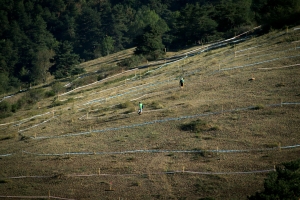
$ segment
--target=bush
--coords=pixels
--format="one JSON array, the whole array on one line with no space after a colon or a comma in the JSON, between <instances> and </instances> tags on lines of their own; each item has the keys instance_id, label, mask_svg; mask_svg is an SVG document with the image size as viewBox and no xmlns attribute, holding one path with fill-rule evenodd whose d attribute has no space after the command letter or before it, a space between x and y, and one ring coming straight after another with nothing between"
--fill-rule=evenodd
<instances>
[{"instance_id":1,"label":"bush","mask_svg":"<svg viewBox=\"0 0 300 200\"><path fill-rule=\"evenodd\" d=\"M71 71L71 75L76 75L81 74L85 72L85 69L84 68L76 67Z\"/></svg>"},{"instance_id":2,"label":"bush","mask_svg":"<svg viewBox=\"0 0 300 200\"><path fill-rule=\"evenodd\" d=\"M97 81L99 81L106 78L107 76L108 78L108 74L100 74L99 76L98 74Z\"/></svg>"},{"instance_id":3,"label":"bush","mask_svg":"<svg viewBox=\"0 0 300 200\"><path fill-rule=\"evenodd\" d=\"M199 132L204 131L209 129L209 127L207 123L208 122L203 121L199 119L198 120L190 122L191 123L185 124L184 124L180 126L181 130L186 131Z\"/></svg>"},{"instance_id":4,"label":"bush","mask_svg":"<svg viewBox=\"0 0 300 200\"><path fill-rule=\"evenodd\" d=\"M55 94L65 91L65 89L62 83L58 82L56 82L52 84L51 87Z\"/></svg>"},{"instance_id":5,"label":"bush","mask_svg":"<svg viewBox=\"0 0 300 200\"><path fill-rule=\"evenodd\" d=\"M119 108L121 109L133 107L133 103L129 101L127 101L124 103L119 104Z\"/></svg>"},{"instance_id":6,"label":"bush","mask_svg":"<svg viewBox=\"0 0 300 200\"><path fill-rule=\"evenodd\" d=\"M26 95L26 99L28 104L33 104L39 101L43 98L44 94L44 90L42 89L32 89L34 90L29 90L29 91Z\"/></svg>"},{"instance_id":7,"label":"bush","mask_svg":"<svg viewBox=\"0 0 300 200\"><path fill-rule=\"evenodd\" d=\"M11 116L12 114L8 112L0 112L0 119L6 118Z\"/></svg>"},{"instance_id":8,"label":"bush","mask_svg":"<svg viewBox=\"0 0 300 200\"><path fill-rule=\"evenodd\" d=\"M117 64L119 65L117 66L128 68L132 68L136 66L145 61L146 61L145 57L142 55L134 55L130 57L125 59Z\"/></svg>"},{"instance_id":9,"label":"bush","mask_svg":"<svg viewBox=\"0 0 300 200\"><path fill-rule=\"evenodd\" d=\"M4 101L0 102L0 112L10 112L11 110L11 106L8 102Z\"/></svg>"},{"instance_id":10,"label":"bush","mask_svg":"<svg viewBox=\"0 0 300 200\"><path fill-rule=\"evenodd\" d=\"M53 90L49 90L51 91L47 91L46 90L45 95L46 98L55 96L55 91Z\"/></svg>"},{"instance_id":11,"label":"bush","mask_svg":"<svg viewBox=\"0 0 300 200\"><path fill-rule=\"evenodd\" d=\"M300 159L298 160L287 163L283 163L281 166L276 167L276 171L274 172L269 173L267 178L265 179L264 186L264 191L260 192L258 192L254 195L247 198L250 200L260 200L277 199L281 199L298 200L300 197Z\"/></svg>"}]
</instances>

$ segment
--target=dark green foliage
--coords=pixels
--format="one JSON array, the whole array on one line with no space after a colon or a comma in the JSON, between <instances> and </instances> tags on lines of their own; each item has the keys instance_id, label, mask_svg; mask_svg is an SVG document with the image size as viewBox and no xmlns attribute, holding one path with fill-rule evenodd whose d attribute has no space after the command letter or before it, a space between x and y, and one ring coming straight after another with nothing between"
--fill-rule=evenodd
<instances>
[{"instance_id":1,"label":"dark green foliage","mask_svg":"<svg viewBox=\"0 0 300 200\"><path fill-rule=\"evenodd\" d=\"M125 69L135 68L136 67L141 63L146 61L145 57L142 55L134 55L129 58L127 58L118 63L119 66L121 67L125 67Z\"/></svg>"},{"instance_id":2,"label":"dark green foliage","mask_svg":"<svg viewBox=\"0 0 300 200\"><path fill-rule=\"evenodd\" d=\"M54 58L56 61L55 66L54 64L51 68L52 73L54 74L57 79L66 77L72 74L72 71L74 71L79 63L79 56L73 52L71 43L70 43L66 41L60 44L58 49L56 51L56 55Z\"/></svg>"},{"instance_id":3,"label":"dark green foliage","mask_svg":"<svg viewBox=\"0 0 300 200\"><path fill-rule=\"evenodd\" d=\"M0 6L0 94L15 91L22 85L37 84L45 82L50 75L49 72L57 78L61 78L82 73L83 71L78 65L79 61L86 61L110 54L128 48L136 47L136 55L144 55L146 59L156 59L164 56L165 47L170 50L183 48L187 45L193 45L228 37L246 30L257 24L261 24L268 28L279 28L300 23L300 0L294 0L202 0L191 0L187 1L169 0L165 1L119 0L93 1L89 0L81 1L77 0L33 1L35 0L17 1L2 0ZM120 67L126 67L130 68L138 65L141 58L133 57L120 63Z\"/></svg>"},{"instance_id":4,"label":"dark green foliage","mask_svg":"<svg viewBox=\"0 0 300 200\"><path fill-rule=\"evenodd\" d=\"M188 3L181 11L177 21L177 33L180 44L184 45L189 44L193 44L198 43L203 40L208 40L208 37L217 33L217 28L218 24L213 18L216 12L214 6L210 5L201 6L198 4L193 5Z\"/></svg>"},{"instance_id":5,"label":"dark green foliage","mask_svg":"<svg viewBox=\"0 0 300 200\"><path fill-rule=\"evenodd\" d=\"M55 96L55 91L53 90L49 90L51 91L46 91L45 94L46 99L47 97L51 97Z\"/></svg>"},{"instance_id":6,"label":"dark green foliage","mask_svg":"<svg viewBox=\"0 0 300 200\"><path fill-rule=\"evenodd\" d=\"M271 172L265 180L264 185L264 191L260 192L258 192L254 195L247 198L250 200L262 200L281 199L298 200L300 197L300 160L296 160L288 163L284 163L280 166L277 166L275 172Z\"/></svg>"},{"instance_id":7,"label":"dark green foliage","mask_svg":"<svg viewBox=\"0 0 300 200\"><path fill-rule=\"evenodd\" d=\"M76 75L81 74L85 72L86 72L83 68L77 67L76 67L71 71L71 75Z\"/></svg>"},{"instance_id":8,"label":"dark green foliage","mask_svg":"<svg viewBox=\"0 0 300 200\"><path fill-rule=\"evenodd\" d=\"M0 104L0 112L10 112L11 110L11 106L8 102L4 101L1 101Z\"/></svg>"},{"instance_id":9,"label":"dark green foliage","mask_svg":"<svg viewBox=\"0 0 300 200\"><path fill-rule=\"evenodd\" d=\"M149 58L154 60L160 57L164 54L164 48L165 48L162 42L162 33L159 31L161 31L157 26L153 25L154 26L149 25L144 29L144 33L141 35L137 37L135 41L137 45L136 49L134 53L137 55L147 55L151 57Z\"/></svg>"},{"instance_id":10,"label":"dark green foliage","mask_svg":"<svg viewBox=\"0 0 300 200\"><path fill-rule=\"evenodd\" d=\"M101 30L101 22L100 13L99 13L94 9L90 7L84 7L81 16L78 16L77 21L77 29L76 31L78 35L77 37L76 50L81 56L81 58L85 59L86 60L90 60L96 58L95 56L95 52L99 47L101 41L104 36L102 31Z\"/></svg>"},{"instance_id":11,"label":"dark green foliage","mask_svg":"<svg viewBox=\"0 0 300 200\"><path fill-rule=\"evenodd\" d=\"M252 9L255 14L255 20L264 25L269 29L270 27L277 28L281 28L285 26L292 25L298 25L300 21L300 1L296 0L253 0L252 7Z\"/></svg>"}]
</instances>

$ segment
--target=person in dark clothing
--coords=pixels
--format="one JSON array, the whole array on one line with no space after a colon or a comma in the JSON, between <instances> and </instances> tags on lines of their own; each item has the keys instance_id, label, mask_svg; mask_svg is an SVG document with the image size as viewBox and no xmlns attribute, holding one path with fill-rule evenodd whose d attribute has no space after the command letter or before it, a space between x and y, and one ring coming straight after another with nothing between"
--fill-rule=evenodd
<instances>
[{"instance_id":1,"label":"person in dark clothing","mask_svg":"<svg viewBox=\"0 0 300 200\"><path fill-rule=\"evenodd\" d=\"M184 80L185 79L181 78L179 84L180 82L180 87L183 88L184 86Z\"/></svg>"}]
</instances>

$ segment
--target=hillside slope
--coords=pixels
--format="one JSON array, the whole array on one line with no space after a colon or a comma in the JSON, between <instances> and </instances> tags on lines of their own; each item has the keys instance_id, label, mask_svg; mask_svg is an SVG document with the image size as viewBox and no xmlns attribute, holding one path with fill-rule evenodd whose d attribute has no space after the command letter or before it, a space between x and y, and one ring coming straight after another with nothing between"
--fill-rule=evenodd
<instances>
[{"instance_id":1,"label":"hillside slope","mask_svg":"<svg viewBox=\"0 0 300 200\"><path fill-rule=\"evenodd\" d=\"M59 95L57 106L52 107L53 97L41 101L29 110L23 110L8 118L2 120L0 126L0 197L15 196L54 196L69 199L198 199L209 197L216 199L247 199L247 196L263 189L263 181L267 173L274 170L275 165L299 158L300 98L300 55L299 50L300 30L295 28L288 31L276 31L260 36L243 36L214 45L200 46L181 52L160 63L149 63L141 67L109 76L101 80ZM131 54L129 50L123 54L115 55L84 64L88 72L94 72L115 64L121 59ZM145 107L142 115L137 114L138 104L141 100ZM186 80L183 88L179 88L179 80L182 76Z\"/></svg>"}]
</instances>

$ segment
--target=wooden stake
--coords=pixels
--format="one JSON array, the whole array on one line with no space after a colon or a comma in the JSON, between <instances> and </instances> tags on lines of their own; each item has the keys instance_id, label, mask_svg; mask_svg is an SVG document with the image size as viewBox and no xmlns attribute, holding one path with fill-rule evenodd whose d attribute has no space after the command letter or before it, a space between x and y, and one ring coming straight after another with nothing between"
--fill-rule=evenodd
<instances>
[{"instance_id":1,"label":"wooden stake","mask_svg":"<svg viewBox=\"0 0 300 200\"><path fill-rule=\"evenodd\" d=\"M36 134L37 136L36 132L34 138L36 138Z\"/></svg>"},{"instance_id":2,"label":"wooden stake","mask_svg":"<svg viewBox=\"0 0 300 200\"><path fill-rule=\"evenodd\" d=\"M50 200L50 189L48 192L48 197Z\"/></svg>"},{"instance_id":3,"label":"wooden stake","mask_svg":"<svg viewBox=\"0 0 300 200\"><path fill-rule=\"evenodd\" d=\"M224 112L223 104L222 106L222 116L223 114L223 110Z\"/></svg>"},{"instance_id":4,"label":"wooden stake","mask_svg":"<svg viewBox=\"0 0 300 200\"><path fill-rule=\"evenodd\" d=\"M280 102L281 108L283 106L283 102L281 97L281 104Z\"/></svg>"},{"instance_id":5,"label":"wooden stake","mask_svg":"<svg viewBox=\"0 0 300 200\"><path fill-rule=\"evenodd\" d=\"M276 166L274 164L274 170L276 173Z\"/></svg>"},{"instance_id":6,"label":"wooden stake","mask_svg":"<svg viewBox=\"0 0 300 200\"><path fill-rule=\"evenodd\" d=\"M279 141L278 146L280 152L281 150L281 143Z\"/></svg>"},{"instance_id":7,"label":"wooden stake","mask_svg":"<svg viewBox=\"0 0 300 200\"><path fill-rule=\"evenodd\" d=\"M220 70L220 63L219 65L219 72Z\"/></svg>"},{"instance_id":8,"label":"wooden stake","mask_svg":"<svg viewBox=\"0 0 300 200\"><path fill-rule=\"evenodd\" d=\"M87 111L86 118L87 120L88 118L88 113Z\"/></svg>"},{"instance_id":9,"label":"wooden stake","mask_svg":"<svg viewBox=\"0 0 300 200\"><path fill-rule=\"evenodd\" d=\"M219 155L218 150L218 145L217 148L217 155Z\"/></svg>"},{"instance_id":10,"label":"wooden stake","mask_svg":"<svg viewBox=\"0 0 300 200\"><path fill-rule=\"evenodd\" d=\"M182 171L184 174L185 170L185 167L183 166Z\"/></svg>"},{"instance_id":11,"label":"wooden stake","mask_svg":"<svg viewBox=\"0 0 300 200\"><path fill-rule=\"evenodd\" d=\"M110 190L112 190L112 182L110 182Z\"/></svg>"},{"instance_id":12,"label":"wooden stake","mask_svg":"<svg viewBox=\"0 0 300 200\"><path fill-rule=\"evenodd\" d=\"M98 175L100 175L100 171L101 172L99 167L98 171Z\"/></svg>"}]
</instances>

